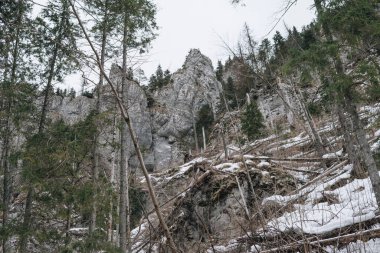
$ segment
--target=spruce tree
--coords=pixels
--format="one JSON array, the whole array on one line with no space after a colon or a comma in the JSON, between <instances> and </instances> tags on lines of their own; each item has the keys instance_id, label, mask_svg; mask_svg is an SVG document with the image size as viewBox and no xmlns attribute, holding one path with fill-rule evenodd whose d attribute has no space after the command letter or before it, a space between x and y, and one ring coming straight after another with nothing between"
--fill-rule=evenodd
<instances>
[{"instance_id":1,"label":"spruce tree","mask_svg":"<svg viewBox=\"0 0 380 253\"><path fill-rule=\"evenodd\" d=\"M241 118L241 127L243 132L247 137L250 141L255 140L263 136L264 134L265 127L264 123L264 119L255 101L252 102L246 106L245 111L242 113Z\"/></svg>"},{"instance_id":2,"label":"spruce tree","mask_svg":"<svg viewBox=\"0 0 380 253\"><path fill-rule=\"evenodd\" d=\"M47 122L47 114L50 96L53 92L53 80L62 81L65 74L69 73L78 66L78 51L76 47L76 29L70 18L69 8L69 4L67 0L48 2L47 7L43 9L41 15L36 18L35 25L37 27L34 39L35 46L33 51L39 61L41 68L41 74L40 78L45 81L45 85L43 93L43 100L38 127L38 134L42 135ZM27 187L27 195L19 244L19 248L20 252L27 252L27 247L29 235L32 227L33 209L33 204L35 189L35 185L29 180ZM39 157L34 158L39 160ZM28 170L26 167L24 170Z\"/></svg>"}]
</instances>

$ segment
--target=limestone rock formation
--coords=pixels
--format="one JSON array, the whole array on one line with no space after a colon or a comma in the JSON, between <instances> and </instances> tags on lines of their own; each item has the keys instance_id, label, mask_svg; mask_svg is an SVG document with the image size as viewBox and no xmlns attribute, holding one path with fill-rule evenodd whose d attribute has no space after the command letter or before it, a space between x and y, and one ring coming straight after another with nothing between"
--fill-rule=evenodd
<instances>
[{"instance_id":1,"label":"limestone rock formation","mask_svg":"<svg viewBox=\"0 0 380 253\"><path fill-rule=\"evenodd\" d=\"M183 162L184 152L193 147L194 139L193 128L194 122L198 121L198 112L203 106L208 105L211 107L215 116L220 102L220 94L222 90L221 84L217 81L212 64L210 59L203 55L196 48L190 51L182 68L173 74L170 83L166 86L154 92L153 96L154 104L151 109L153 126L154 150L156 165L158 169L166 168L179 162Z\"/></svg>"},{"instance_id":2,"label":"limestone rock formation","mask_svg":"<svg viewBox=\"0 0 380 253\"><path fill-rule=\"evenodd\" d=\"M134 81L129 80L125 94L127 102L127 107L143 153L147 167L150 171L164 169L183 162L184 155L189 149L193 149L194 137L194 124L198 119L198 112L203 106L209 105L215 116L218 112L218 108L222 86L216 79L211 60L202 54L199 50L193 49L188 55L182 68L173 74L169 84L155 91L151 96L153 100L153 105L148 107L147 90ZM105 85L101 89L100 111L105 117L106 121L101 127L101 163L110 167L110 158L116 150L111 144L114 140L118 140L117 125L119 121L119 111L113 94L109 86ZM94 108L97 100L81 96L71 99L57 96L53 98L49 116L54 120L62 119L67 123L72 124L85 119ZM111 67L110 78L120 91L122 74L119 66L115 65ZM129 140L128 147L129 166L135 170L138 166L138 161L131 141Z\"/></svg>"}]
</instances>

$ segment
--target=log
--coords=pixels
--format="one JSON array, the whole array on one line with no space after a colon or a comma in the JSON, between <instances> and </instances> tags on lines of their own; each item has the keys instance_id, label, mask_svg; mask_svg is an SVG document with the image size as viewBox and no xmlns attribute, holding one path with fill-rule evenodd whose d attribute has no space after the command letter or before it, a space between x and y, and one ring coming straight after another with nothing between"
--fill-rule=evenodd
<instances>
[{"instance_id":1,"label":"log","mask_svg":"<svg viewBox=\"0 0 380 253\"><path fill-rule=\"evenodd\" d=\"M291 195L292 195L302 190L318 181L325 177L326 177L332 173L333 172L340 168L348 163L348 161L346 160L332 167L322 174L318 176L304 185L300 188L291 193Z\"/></svg>"},{"instance_id":2,"label":"log","mask_svg":"<svg viewBox=\"0 0 380 253\"><path fill-rule=\"evenodd\" d=\"M287 245L266 250L260 251L260 253L269 253L289 251L291 250L295 252L299 248L305 245L310 246L316 246L320 247L327 246L333 244L337 245L339 243L347 244L356 240L360 239L364 237L369 238L375 238L380 237L380 228L374 228L376 229L371 229L357 232L355 233L344 235L334 237L320 240L313 238L306 238L305 240L301 240Z\"/></svg>"},{"instance_id":3,"label":"log","mask_svg":"<svg viewBox=\"0 0 380 253\"><path fill-rule=\"evenodd\" d=\"M254 160L258 161L256 160L277 161L281 161L300 162L314 162L331 161L338 161L342 159L342 158L333 157L329 158L285 158L267 157L251 157L245 159Z\"/></svg>"},{"instance_id":4,"label":"log","mask_svg":"<svg viewBox=\"0 0 380 253\"><path fill-rule=\"evenodd\" d=\"M310 170L305 170L293 168L288 167L280 164L281 163L275 163L278 165L283 169L286 170L298 172L313 174L317 174L319 175L322 173L314 171Z\"/></svg>"}]
</instances>

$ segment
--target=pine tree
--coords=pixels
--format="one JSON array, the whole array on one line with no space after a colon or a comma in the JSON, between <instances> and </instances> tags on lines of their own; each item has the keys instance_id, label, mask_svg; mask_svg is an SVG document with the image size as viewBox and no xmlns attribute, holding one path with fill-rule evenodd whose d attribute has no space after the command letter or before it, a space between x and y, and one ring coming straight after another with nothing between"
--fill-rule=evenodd
<instances>
[{"instance_id":1,"label":"pine tree","mask_svg":"<svg viewBox=\"0 0 380 253\"><path fill-rule=\"evenodd\" d=\"M34 53L38 58L41 68L41 78L46 81L43 97L44 96L38 128L38 132L41 136L46 126L47 114L49 99L53 91L53 80L61 81L64 75L71 72L78 64L77 56L75 27L70 20L69 7L67 0L63 0L58 2L49 2L46 8L42 10L42 15L38 17L35 22L38 31L35 35L34 39L35 46ZM22 253L27 251L28 239L32 224L32 214L35 186L30 182L28 182L27 191L28 191L25 206L22 228L22 232L20 236L19 249Z\"/></svg>"},{"instance_id":2,"label":"pine tree","mask_svg":"<svg viewBox=\"0 0 380 253\"><path fill-rule=\"evenodd\" d=\"M341 47L337 46L338 41L334 40L332 32L339 34L341 40L349 43L350 49L354 49L363 45L366 40L372 38L378 41L380 30L380 18L376 12L377 1L345 1L343 2L339 0L333 1L329 4L328 8L323 8L321 0L315 0L315 4L324 34L326 35L326 43L329 44L329 48L336 46L336 48L341 49ZM362 126L356 106L358 100L355 92L354 85L358 78L353 71L351 75L346 73L341 59L339 50L332 50L330 56L334 63L333 83L328 84L334 94L341 94L341 99L336 100L347 111L351 118L353 135L355 133L360 149L361 155L370 177L378 205L380 206L380 179L377 166L367 140L363 125ZM365 80L371 80L374 75L370 72L364 71L359 79L360 84ZM359 58L358 66L368 65L372 65L370 58ZM333 19L328 21L326 17L330 17ZM377 72L378 77L380 72ZM357 53L362 56L361 53Z\"/></svg>"}]
</instances>

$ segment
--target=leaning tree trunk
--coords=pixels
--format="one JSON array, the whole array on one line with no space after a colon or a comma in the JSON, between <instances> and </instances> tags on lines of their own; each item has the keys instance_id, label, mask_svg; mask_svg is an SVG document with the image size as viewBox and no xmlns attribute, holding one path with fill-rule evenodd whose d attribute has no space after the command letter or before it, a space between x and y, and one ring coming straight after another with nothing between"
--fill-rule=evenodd
<instances>
[{"instance_id":1,"label":"leaning tree trunk","mask_svg":"<svg viewBox=\"0 0 380 253\"><path fill-rule=\"evenodd\" d=\"M302 94L298 87L292 82L291 81L291 86L292 86L295 97L301 109L301 113L304 120L307 124L308 125L312 135L314 144L315 144L318 156L322 158L325 153L325 148L324 148L321 136L319 134L313 119L310 114L307 108L306 107ZM321 164L326 170L326 163L322 160Z\"/></svg>"},{"instance_id":2,"label":"leaning tree trunk","mask_svg":"<svg viewBox=\"0 0 380 253\"><path fill-rule=\"evenodd\" d=\"M157 199L149 174L145 165L142 153L139 144L137 140L137 136L135 132L130 119L129 114L119 96L114 84L106 74L104 70L100 64L100 58L85 29L76 9L71 0L69 0L70 5L72 8L74 14L77 19L82 31L94 54L95 55L97 64L99 65L102 73L110 86L113 93L115 97L120 110L121 115L123 119L126 123L128 127L129 133L133 144L143 173L146 180L147 185L149 193L151 199L156 213L161 227L162 228L167 239L168 244L172 252L173 253L177 253L178 251L174 242L173 238L167 225L164 219L159 205Z\"/></svg>"},{"instance_id":3,"label":"leaning tree trunk","mask_svg":"<svg viewBox=\"0 0 380 253\"><path fill-rule=\"evenodd\" d=\"M378 208L380 208L380 178L378 169L376 165L375 159L374 159L368 142L366 138L366 134L363 127L361 122L355 105L350 101L346 101L346 108L352 119L353 131L357 138L364 163L368 171L371 180L372 186L377 202Z\"/></svg>"},{"instance_id":4,"label":"leaning tree trunk","mask_svg":"<svg viewBox=\"0 0 380 253\"><path fill-rule=\"evenodd\" d=\"M378 207L380 209L380 178L379 173L377 169L376 163L371 152L369 144L366 138L366 134L362 125L352 96L352 92L347 88L342 90L343 100L341 103L350 116L352 121L353 127L353 133L356 135L358 143L360 147L361 155L365 164L367 168L376 199ZM336 73L342 76L346 75L345 74L342 62L338 54L331 60L333 60ZM328 24L325 20L322 25L327 40L331 42L334 40ZM315 5L319 16L323 15L324 11L322 5L322 0L314 0Z\"/></svg>"},{"instance_id":5,"label":"leaning tree trunk","mask_svg":"<svg viewBox=\"0 0 380 253\"><path fill-rule=\"evenodd\" d=\"M337 105L335 105L335 110L338 116L338 120L341 127L344 140L344 146L348 155L349 160L352 165L353 163L353 170L356 176L359 176L363 174L361 168L360 164L359 155L356 151L354 143L356 142L356 141L354 137L350 131L350 127L349 126L342 107Z\"/></svg>"}]
</instances>

